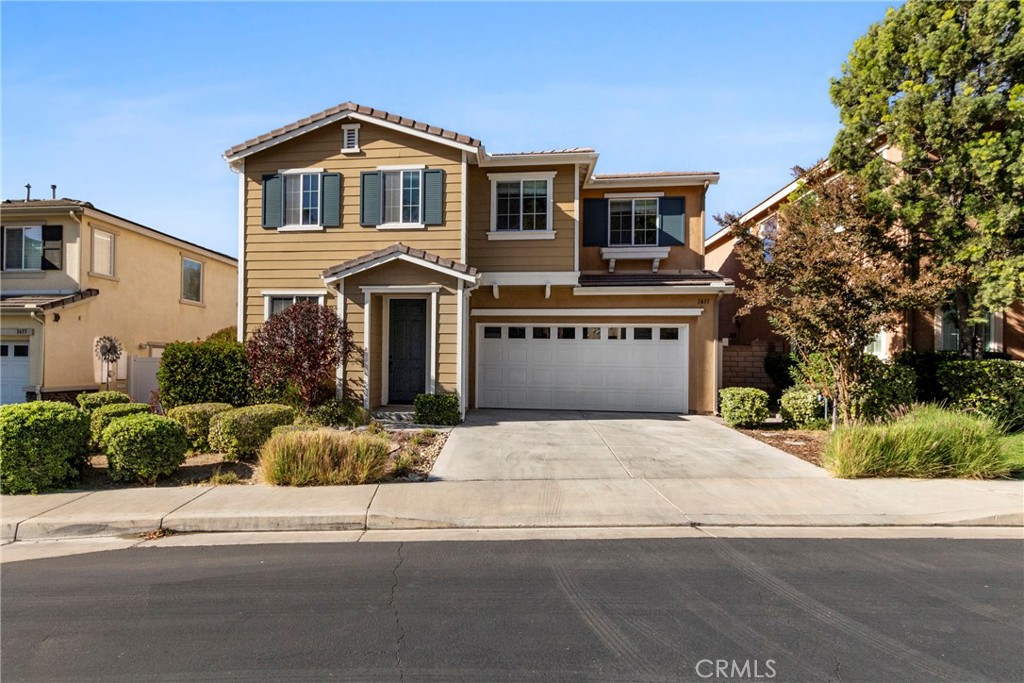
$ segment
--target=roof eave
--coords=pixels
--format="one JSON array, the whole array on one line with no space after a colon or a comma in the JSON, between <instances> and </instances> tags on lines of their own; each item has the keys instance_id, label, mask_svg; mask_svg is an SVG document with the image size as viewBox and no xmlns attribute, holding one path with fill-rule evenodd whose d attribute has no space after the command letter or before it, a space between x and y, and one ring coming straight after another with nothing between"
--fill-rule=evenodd
<instances>
[{"instance_id":1,"label":"roof eave","mask_svg":"<svg viewBox=\"0 0 1024 683\"><path fill-rule=\"evenodd\" d=\"M623 178L589 178L584 185L584 189L609 189L650 187L700 186L706 184L717 184L720 176L716 174L635 177Z\"/></svg>"},{"instance_id":2,"label":"roof eave","mask_svg":"<svg viewBox=\"0 0 1024 683\"><path fill-rule=\"evenodd\" d=\"M599 156L598 152L574 152L572 153L540 154L519 154L497 155L484 154L479 161L479 167L533 166L542 165L586 164L592 167L596 164Z\"/></svg>"}]
</instances>

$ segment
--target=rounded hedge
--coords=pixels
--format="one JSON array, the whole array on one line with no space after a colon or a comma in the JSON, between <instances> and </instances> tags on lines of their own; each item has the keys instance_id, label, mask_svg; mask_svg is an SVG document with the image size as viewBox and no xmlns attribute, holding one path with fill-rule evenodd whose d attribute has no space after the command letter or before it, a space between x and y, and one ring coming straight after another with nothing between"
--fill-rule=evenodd
<instances>
[{"instance_id":1,"label":"rounded hedge","mask_svg":"<svg viewBox=\"0 0 1024 683\"><path fill-rule=\"evenodd\" d=\"M723 419L732 426L745 427L756 427L767 419L770 414L768 407L769 396L764 390L753 388L742 388L734 387L720 389L720 412Z\"/></svg>"},{"instance_id":2,"label":"rounded hedge","mask_svg":"<svg viewBox=\"0 0 1024 683\"><path fill-rule=\"evenodd\" d=\"M104 429L115 419L131 415L151 412L151 408L148 404L138 403L113 403L100 406L91 412L91 438L93 446L102 447L101 438Z\"/></svg>"},{"instance_id":3,"label":"rounded hedge","mask_svg":"<svg viewBox=\"0 0 1024 683\"><path fill-rule=\"evenodd\" d=\"M78 394L76 398L80 406L86 413L90 413L101 406L113 404L125 404L133 402L131 398L128 394L117 391L101 391L97 392L88 392Z\"/></svg>"},{"instance_id":4,"label":"rounded hedge","mask_svg":"<svg viewBox=\"0 0 1024 683\"><path fill-rule=\"evenodd\" d=\"M165 407L170 408L185 405L214 402L222 402L237 406L251 404L253 391L244 344L232 341L208 341L204 342L173 342L164 349L157 375L161 400Z\"/></svg>"},{"instance_id":5,"label":"rounded hedge","mask_svg":"<svg viewBox=\"0 0 1024 683\"><path fill-rule=\"evenodd\" d=\"M368 410L361 404L351 399L331 399L313 409L308 416L308 422L325 427L352 428L368 424L372 416Z\"/></svg>"},{"instance_id":6,"label":"rounded hedge","mask_svg":"<svg viewBox=\"0 0 1024 683\"><path fill-rule=\"evenodd\" d=\"M270 437L274 427L291 424L295 418L295 410L288 406L277 404L263 404L229 410L213 416L210 423L209 444L212 451L224 453L227 458L232 459L254 457L262 446Z\"/></svg>"},{"instance_id":7,"label":"rounded hedge","mask_svg":"<svg viewBox=\"0 0 1024 683\"><path fill-rule=\"evenodd\" d=\"M108 461L108 473L111 479L118 481L136 480L151 484L159 477L171 474L185 461L188 439L184 428L178 423L168 418L152 414L136 414L117 419L110 423L103 432L101 439L104 445Z\"/></svg>"},{"instance_id":8,"label":"rounded hedge","mask_svg":"<svg viewBox=\"0 0 1024 683\"><path fill-rule=\"evenodd\" d=\"M88 415L68 404L60 402L38 401L0 407L0 492L7 494L25 492L37 493L41 490L62 484L77 477L88 451L90 421Z\"/></svg>"},{"instance_id":9,"label":"rounded hedge","mask_svg":"<svg viewBox=\"0 0 1024 683\"><path fill-rule=\"evenodd\" d=\"M818 392L814 389L805 385L791 386L782 393L780 400L780 416L785 424L790 427L801 427L815 423L825 419L823 413L823 402Z\"/></svg>"},{"instance_id":10,"label":"rounded hedge","mask_svg":"<svg viewBox=\"0 0 1024 683\"><path fill-rule=\"evenodd\" d=\"M191 450L198 453L204 453L209 451L210 447L208 438L211 420L215 415L233 409L229 403L212 402L210 403L201 403L178 406L169 410L166 415L183 426L188 436Z\"/></svg>"}]
</instances>

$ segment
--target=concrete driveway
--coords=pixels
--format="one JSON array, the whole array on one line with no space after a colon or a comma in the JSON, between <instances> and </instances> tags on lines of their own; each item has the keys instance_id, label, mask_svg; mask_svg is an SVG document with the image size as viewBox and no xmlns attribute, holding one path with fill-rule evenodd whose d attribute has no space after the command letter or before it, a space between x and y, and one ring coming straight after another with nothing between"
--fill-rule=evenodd
<instances>
[{"instance_id":1,"label":"concrete driveway","mask_svg":"<svg viewBox=\"0 0 1024 683\"><path fill-rule=\"evenodd\" d=\"M823 470L733 430L706 416L655 414L532 410L486 410L471 411L463 424L453 430L432 471L431 479L450 480L632 479L805 478L829 476Z\"/></svg>"}]
</instances>

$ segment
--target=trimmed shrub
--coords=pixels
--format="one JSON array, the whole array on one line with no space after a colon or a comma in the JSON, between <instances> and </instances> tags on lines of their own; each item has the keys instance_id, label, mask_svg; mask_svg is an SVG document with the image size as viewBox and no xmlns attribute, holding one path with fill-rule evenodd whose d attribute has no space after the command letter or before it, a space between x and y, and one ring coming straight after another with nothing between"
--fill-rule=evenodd
<instances>
[{"instance_id":1,"label":"trimmed shrub","mask_svg":"<svg viewBox=\"0 0 1024 683\"><path fill-rule=\"evenodd\" d=\"M115 419L130 415L152 412L149 404L135 403L114 403L100 406L93 410L90 417L91 423L90 430L91 442L94 447L101 447L101 437L105 428Z\"/></svg>"},{"instance_id":2,"label":"trimmed shrub","mask_svg":"<svg viewBox=\"0 0 1024 683\"><path fill-rule=\"evenodd\" d=\"M1024 430L1024 362L1001 360L957 360L943 363L938 370L938 380L949 397L951 407L991 418L1008 431Z\"/></svg>"},{"instance_id":3,"label":"trimmed shrub","mask_svg":"<svg viewBox=\"0 0 1024 683\"><path fill-rule=\"evenodd\" d=\"M372 413L359 403L351 399L332 399L312 410L307 418L309 422L320 426L344 428L352 428L368 424L372 417Z\"/></svg>"},{"instance_id":4,"label":"trimmed shrub","mask_svg":"<svg viewBox=\"0 0 1024 683\"><path fill-rule=\"evenodd\" d=\"M414 400L414 421L419 424L446 425L458 425L461 421L458 395L454 393L442 393L438 394L418 394Z\"/></svg>"},{"instance_id":5,"label":"trimmed shrub","mask_svg":"<svg viewBox=\"0 0 1024 683\"><path fill-rule=\"evenodd\" d=\"M780 399L780 416L786 426L803 428L813 424L817 424L824 420L823 408L824 403L818 392L812 388L805 385L791 387L784 391Z\"/></svg>"},{"instance_id":6,"label":"trimmed shrub","mask_svg":"<svg viewBox=\"0 0 1024 683\"><path fill-rule=\"evenodd\" d=\"M37 401L28 403L7 405L0 408L0 492L7 494L26 492L36 493L42 490L63 484L77 478L88 451L89 431L89 416L65 402Z\"/></svg>"},{"instance_id":7,"label":"trimmed shrub","mask_svg":"<svg viewBox=\"0 0 1024 683\"><path fill-rule=\"evenodd\" d=\"M740 388L734 387L721 389L719 393L720 399L720 412L723 419L732 426L745 427L754 427L762 423L769 417L768 402L769 396L764 390L753 388Z\"/></svg>"},{"instance_id":8,"label":"trimmed shrub","mask_svg":"<svg viewBox=\"0 0 1024 683\"><path fill-rule=\"evenodd\" d=\"M210 342L226 344L232 344L237 342L237 326L231 326L220 329L208 336L205 341Z\"/></svg>"},{"instance_id":9,"label":"trimmed shrub","mask_svg":"<svg viewBox=\"0 0 1024 683\"><path fill-rule=\"evenodd\" d=\"M946 362L963 358L955 351L927 351L905 350L894 354L892 362L897 365L911 368L915 374L915 395L916 401L922 403L943 402L948 400L948 396L939 381L938 376L939 367Z\"/></svg>"},{"instance_id":10,"label":"trimmed shrub","mask_svg":"<svg viewBox=\"0 0 1024 683\"><path fill-rule=\"evenodd\" d=\"M263 404L233 409L215 414L210 420L209 445L212 451L224 453L228 459L237 459L255 456L261 447L270 437L274 427L291 424L296 416L292 407L276 404Z\"/></svg>"},{"instance_id":11,"label":"trimmed shrub","mask_svg":"<svg viewBox=\"0 0 1024 683\"><path fill-rule=\"evenodd\" d=\"M861 420L877 420L891 417L896 409L914 404L916 391L914 372L911 368L893 363L886 363L874 356L869 355L864 358L864 370L860 384L853 389L852 415Z\"/></svg>"},{"instance_id":12,"label":"trimmed shrub","mask_svg":"<svg viewBox=\"0 0 1024 683\"><path fill-rule=\"evenodd\" d=\"M107 456L109 477L116 481L137 481L148 484L154 483L158 477L172 474L185 460L188 446L188 440L184 427L169 418L152 414L135 414L113 420L103 432L101 438Z\"/></svg>"},{"instance_id":13,"label":"trimmed shrub","mask_svg":"<svg viewBox=\"0 0 1024 683\"><path fill-rule=\"evenodd\" d=\"M100 391L98 392L88 392L78 394L76 398L81 409L87 413L91 413L96 409L104 405L132 403L132 399L129 395L118 391Z\"/></svg>"},{"instance_id":14,"label":"trimmed shrub","mask_svg":"<svg viewBox=\"0 0 1024 683\"><path fill-rule=\"evenodd\" d=\"M968 415L931 405L917 407L895 422L884 424L865 424L841 427L834 432L826 446L822 464L835 475L844 478L873 477L958 477L985 478L1006 476L1010 469L1007 460L1007 447L998 426L990 419Z\"/></svg>"},{"instance_id":15,"label":"trimmed shrub","mask_svg":"<svg viewBox=\"0 0 1024 683\"><path fill-rule=\"evenodd\" d=\"M357 434L329 429L320 429L312 431L293 431L275 435L261 448L260 467L266 480L272 484L296 486L354 484L374 483L381 480L387 473L389 462L390 441L383 437L365 434Z\"/></svg>"},{"instance_id":16,"label":"trimmed shrub","mask_svg":"<svg viewBox=\"0 0 1024 683\"><path fill-rule=\"evenodd\" d=\"M157 376L161 399L166 409L184 405L217 402L240 406L248 405L252 399L253 392L244 345L237 342L206 341L202 342L176 342L168 345L163 352Z\"/></svg>"},{"instance_id":17,"label":"trimmed shrub","mask_svg":"<svg viewBox=\"0 0 1024 683\"><path fill-rule=\"evenodd\" d=\"M203 453L208 452L210 448L208 438L211 420L214 415L233 409L231 405L226 403L201 403L178 406L167 411L167 416L183 426L189 439L190 450L197 453Z\"/></svg>"}]
</instances>

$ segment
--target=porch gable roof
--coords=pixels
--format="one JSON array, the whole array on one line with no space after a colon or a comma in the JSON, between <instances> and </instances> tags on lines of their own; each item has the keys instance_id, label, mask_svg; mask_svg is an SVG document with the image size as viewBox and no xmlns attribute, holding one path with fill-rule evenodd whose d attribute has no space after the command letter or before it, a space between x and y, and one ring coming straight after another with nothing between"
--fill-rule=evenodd
<instances>
[{"instance_id":1,"label":"porch gable roof","mask_svg":"<svg viewBox=\"0 0 1024 683\"><path fill-rule=\"evenodd\" d=\"M400 260L441 272L456 278L473 283L478 283L479 277L477 269L469 265L428 252L410 247L401 243L396 243L387 247L332 266L323 271L321 276L325 283L332 283L354 274L365 271L395 260Z\"/></svg>"}]
</instances>

